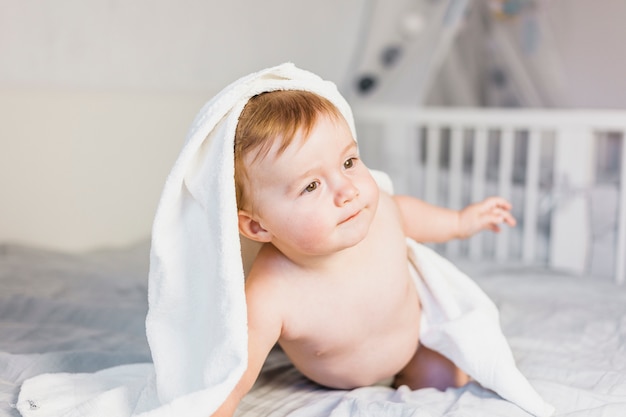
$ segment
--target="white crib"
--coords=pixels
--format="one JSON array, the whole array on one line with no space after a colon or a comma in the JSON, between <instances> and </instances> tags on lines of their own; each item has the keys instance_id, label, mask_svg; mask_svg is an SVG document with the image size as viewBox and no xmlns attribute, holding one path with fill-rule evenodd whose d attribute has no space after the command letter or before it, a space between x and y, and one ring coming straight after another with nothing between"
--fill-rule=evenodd
<instances>
[{"instance_id":1,"label":"white crib","mask_svg":"<svg viewBox=\"0 0 626 417\"><path fill-rule=\"evenodd\" d=\"M378 106L354 108L362 156L371 167L390 173L398 193L410 193L433 203L458 208L492 194L502 195L512 201L519 226L514 230L503 230L488 247L489 234L481 234L465 242L451 242L439 248L452 258L482 259L492 257L497 262L547 263L550 267L567 269L580 273L598 271L600 275L611 275L616 282L623 283L625 279L626 223L626 193L620 192L626 184L626 169L621 169L626 158L626 111L417 108Z\"/></svg>"}]
</instances>

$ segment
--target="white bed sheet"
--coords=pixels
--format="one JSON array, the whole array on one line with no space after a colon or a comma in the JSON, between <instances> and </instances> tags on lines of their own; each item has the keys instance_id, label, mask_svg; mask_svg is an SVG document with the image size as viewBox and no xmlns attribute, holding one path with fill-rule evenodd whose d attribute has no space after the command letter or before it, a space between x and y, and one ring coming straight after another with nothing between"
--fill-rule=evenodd
<instances>
[{"instance_id":1,"label":"white bed sheet","mask_svg":"<svg viewBox=\"0 0 626 417\"><path fill-rule=\"evenodd\" d=\"M16 402L21 382L35 375L51 372L90 372L124 363L146 362L151 360L145 334L144 320L147 309L147 271L148 245L144 243L122 250L99 251L78 255L65 254L13 245L0 245L0 416L20 416L13 406Z\"/></svg>"},{"instance_id":2,"label":"white bed sheet","mask_svg":"<svg viewBox=\"0 0 626 417\"><path fill-rule=\"evenodd\" d=\"M18 417L19 413L10 404L15 404L21 381L44 372L89 372L119 364L150 361L150 356L145 337L144 320L146 311L148 243L141 243L122 250L98 251L80 255L70 255L12 245L0 245L0 417ZM499 306L503 328L522 371L545 399L557 408L557 415L571 417L626 416L626 289L607 282L524 266L464 263L459 266L471 275ZM277 348L270 356L254 389L243 401L237 413L237 417L299 415L372 416L528 416L525 412L474 383L462 388L442 391L427 389L412 392L406 389L394 390L384 386L369 387L351 391L328 390L311 383L293 368Z\"/></svg>"}]
</instances>

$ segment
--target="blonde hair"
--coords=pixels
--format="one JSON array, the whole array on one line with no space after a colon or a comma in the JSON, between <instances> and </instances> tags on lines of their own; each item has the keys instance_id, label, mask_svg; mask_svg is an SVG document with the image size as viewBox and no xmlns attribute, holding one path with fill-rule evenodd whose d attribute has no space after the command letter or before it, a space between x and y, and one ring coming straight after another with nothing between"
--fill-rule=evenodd
<instances>
[{"instance_id":1,"label":"blonde hair","mask_svg":"<svg viewBox=\"0 0 626 417\"><path fill-rule=\"evenodd\" d=\"M235 134L234 154L235 158L235 179L237 203L237 208L242 209L246 203L245 185L249 179L247 173L245 161L252 152L256 152L252 163L267 155L275 142L279 139L280 145L277 150L277 155L281 154L292 142L297 133L301 131L306 140L321 114L338 119L342 118L340 111L327 99L311 92L299 90L280 90L260 94L251 98L245 106L239 118Z\"/></svg>"}]
</instances>

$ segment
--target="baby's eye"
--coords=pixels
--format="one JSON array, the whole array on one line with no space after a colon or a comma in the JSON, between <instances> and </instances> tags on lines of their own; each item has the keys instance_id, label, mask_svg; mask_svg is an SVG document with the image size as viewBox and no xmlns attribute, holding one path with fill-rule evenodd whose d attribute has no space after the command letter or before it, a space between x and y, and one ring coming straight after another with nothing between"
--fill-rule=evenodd
<instances>
[{"instance_id":1,"label":"baby's eye","mask_svg":"<svg viewBox=\"0 0 626 417\"><path fill-rule=\"evenodd\" d=\"M349 169L353 167L354 167L356 158L350 158L346 160L343 165L345 169Z\"/></svg>"},{"instance_id":2,"label":"baby's eye","mask_svg":"<svg viewBox=\"0 0 626 417\"><path fill-rule=\"evenodd\" d=\"M308 192L307 193L315 191L318 187L318 183L316 182L311 182L306 188L305 186L304 192Z\"/></svg>"}]
</instances>

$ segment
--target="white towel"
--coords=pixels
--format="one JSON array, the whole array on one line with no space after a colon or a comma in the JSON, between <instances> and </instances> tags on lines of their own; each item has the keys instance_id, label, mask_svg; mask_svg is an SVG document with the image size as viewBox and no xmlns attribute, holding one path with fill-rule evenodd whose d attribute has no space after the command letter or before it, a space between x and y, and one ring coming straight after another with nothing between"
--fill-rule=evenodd
<instances>
[{"instance_id":1,"label":"white towel","mask_svg":"<svg viewBox=\"0 0 626 417\"><path fill-rule=\"evenodd\" d=\"M409 258L418 275L416 282L422 306L420 337L421 343L447 357L484 387L493 390L502 397L516 404L535 416L551 416L555 410L551 405L545 403L516 366L513 355L500 327L498 309L484 292L474 282L451 263L427 247L408 239Z\"/></svg>"},{"instance_id":2,"label":"white towel","mask_svg":"<svg viewBox=\"0 0 626 417\"><path fill-rule=\"evenodd\" d=\"M289 63L245 76L227 87L203 107L193 123L182 150L165 184L153 226L149 288L149 310L146 322L146 329L154 364L126 365L90 374L55 374L39 376L26 381L21 389L18 407L24 417L49 416L159 417L164 416L206 417L219 407L239 380L247 365L247 333L244 277L238 228L234 180L233 139L239 115L249 98L262 92L289 89L309 90L327 98L338 107L354 134L354 123L350 108L333 84ZM500 331L496 309L476 286L469 294L480 293L480 297L468 297L468 284L455 289L456 283L467 282L469 278L447 280L448 287L436 285L439 268L447 269L439 260L427 267L430 254L417 250L422 275L429 277L419 289L424 305L424 343L448 356L477 380L523 408L539 416L550 415L550 410L515 367L510 350ZM487 326L480 329L464 327L466 316L484 311ZM476 337L477 330L489 341L489 351L477 351L471 339ZM486 362L486 355L494 360Z\"/></svg>"}]
</instances>

